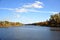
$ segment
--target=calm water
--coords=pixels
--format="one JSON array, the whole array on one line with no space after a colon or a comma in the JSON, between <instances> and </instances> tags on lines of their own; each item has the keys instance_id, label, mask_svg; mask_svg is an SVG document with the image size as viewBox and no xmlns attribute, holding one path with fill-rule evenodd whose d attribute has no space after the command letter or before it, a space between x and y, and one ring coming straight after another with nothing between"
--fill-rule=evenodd
<instances>
[{"instance_id":1,"label":"calm water","mask_svg":"<svg viewBox=\"0 0 60 40\"><path fill-rule=\"evenodd\" d=\"M60 31L51 31L51 29L57 29L55 28L45 27L39 26L35 26L29 25L31 26L26 25L28 26L15 27L4 28L0 28L0 40L60 40Z\"/></svg>"}]
</instances>

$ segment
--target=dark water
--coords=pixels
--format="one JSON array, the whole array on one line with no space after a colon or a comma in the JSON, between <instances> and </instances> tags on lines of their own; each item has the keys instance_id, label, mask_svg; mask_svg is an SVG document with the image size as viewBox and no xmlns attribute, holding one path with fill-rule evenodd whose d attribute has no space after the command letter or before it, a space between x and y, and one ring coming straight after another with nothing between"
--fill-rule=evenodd
<instances>
[{"instance_id":1,"label":"dark water","mask_svg":"<svg viewBox=\"0 0 60 40\"><path fill-rule=\"evenodd\" d=\"M15 27L4 28L0 28L0 40L60 40L60 31L52 31L52 29L57 29L55 28L45 27L39 26L35 26L29 25L31 26L26 25L28 26ZM59 27L59 29L60 29L60 28Z\"/></svg>"}]
</instances>

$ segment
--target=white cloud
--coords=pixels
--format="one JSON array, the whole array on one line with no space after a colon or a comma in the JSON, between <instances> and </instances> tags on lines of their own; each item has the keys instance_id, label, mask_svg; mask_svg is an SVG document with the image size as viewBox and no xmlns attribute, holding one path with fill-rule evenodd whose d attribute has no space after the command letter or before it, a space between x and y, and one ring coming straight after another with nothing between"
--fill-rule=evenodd
<instances>
[{"instance_id":1,"label":"white cloud","mask_svg":"<svg viewBox=\"0 0 60 40\"><path fill-rule=\"evenodd\" d=\"M26 5L24 5L21 7L28 8L43 8L42 4L43 6L43 3L39 1L35 1L34 3L30 3Z\"/></svg>"},{"instance_id":2,"label":"white cloud","mask_svg":"<svg viewBox=\"0 0 60 40\"><path fill-rule=\"evenodd\" d=\"M58 12L51 12L54 14L60 13Z\"/></svg>"},{"instance_id":3,"label":"white cloud","mask_svg":"<svg viewBox=\"0 0 60 40\"><path fill-rule=\"evenodd\" d=\"M15 10L12 8L0 8L0 9L5 10Z\"/></svg>"},{"instance_id":4,"label":"white cloud","mask_svg":"<svg viewBox=\"0 0 60 40\"><path fill-rule=\"evenodd\" d=\"M43 8L42 4L43 6L43 3L39 1L35 1L34 3L27 3L27 6L26 4L21 6L22 7L14 8L0 8L0 9L13 11L16 12L22 12L20 13L25 12L32 12L34 11L32 10L36 8ZM33 9L32 9L32 8L33 8Z\"/></svg>"},{"instance_id":5,"label":"white cloud","mask_svg":"<svg viewBox=\"0 0 60 40\"><path fill-rule=\"evenodd\" d=\"M31 5L32 7L37 8L43 8L42 4L44 3L37 1Z\"/></svg>"},{"instance_id":6,"label":"white cloud","mask_svg":"<svg viewBox=\"0 0 60 40\"><path fill-rule=\"evenodd\" d=\"M43 4L43 2L37 1L35 1L36 3Z\"/></svg>"},{"instance_id":7,"label":"white cloud","mask_svg":"<svg viewBox=\"0 0 60 40\"><path fill-rule=\"evenodd\" d=\"M56 14L60 12L52 11L42 11L33 9L23 8L13 8L15 9L11 8L0 8L0 9L13 11L19 13L17 12L21 13L25 12L23 13L28 12L36 12L43 13L47 13Z\"/></svg>"},{"instance_id":8,"label":"white cloud","mask_svg":"<svg viewBox=\"0 0 60 40\"><path fill-rule=\"evenodd\" d=\"M17 12L21 13L25 12L23 13L28 12L33 12L46 13L50 13L54 14L59 12L49 11L44 11L36 10L35 8L39 9L40 8L44 8L43 5L44 5L43 2L37 1L33 2L35 3L27 3L27 4L20 6L22 7L14 8L0 8L0 9L13 11L19 13ZM17 17L19 17L18 15Z\"/></svg>"},{"instance_id":9,"label":"white cloud","mask_svg":"<svg viewBox=\"0 0 60 40\"><path fill-rule=\"evenodd\" d=\"M23 8L19 9L21 8L17 9L15 9L15 12L27 12L27 9Z\"/></svg>"},{"instance_id":10,"label":"white cloud","mask_svg":"<svg viewBox=\"0 0 60 40\"><path fill-rule=\"evenodd\" d=\"M33 7L34 9L37 8L43 8L42 4L43 6L43 3L39 1L35 1L34 3L29 3L26 5L27 4L20 6L22 7L16 8L13 10L16 12L33 12L33 8L32 10Z\"/></svg>"}]
</instances>

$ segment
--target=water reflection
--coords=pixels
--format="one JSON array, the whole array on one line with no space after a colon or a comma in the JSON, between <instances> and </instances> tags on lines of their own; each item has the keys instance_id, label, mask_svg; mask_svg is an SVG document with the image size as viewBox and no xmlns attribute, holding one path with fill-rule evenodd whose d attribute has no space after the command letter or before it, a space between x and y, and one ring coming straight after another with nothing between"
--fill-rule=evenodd
<instances>
[{"instance_id":1,"label":"water reflection","mask_svg":"<svg viewBox=\"0 0 60 40\"><path fill-rule=\"evenodd\" d=\"M51 33L51 39L54 40L60 40L60 27L50 27Z\"/></svg>"},{"instance_id":2,"label":"water reflection","mask_svg":"<svg viewBox=\"0 0 60 40\"><path fill-rule=\"evenodd\" d=\"M53 31L60 31L60 27L50 27L50 30Z\"/></svg>"}]
</instances>

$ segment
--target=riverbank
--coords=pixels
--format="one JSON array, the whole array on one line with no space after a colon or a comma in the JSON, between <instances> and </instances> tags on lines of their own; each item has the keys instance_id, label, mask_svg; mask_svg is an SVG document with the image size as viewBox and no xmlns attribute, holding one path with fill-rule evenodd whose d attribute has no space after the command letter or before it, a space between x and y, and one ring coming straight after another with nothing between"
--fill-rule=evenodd
<instances>
[{"instance_id":1,"label":"riverbank","mask_svg":"<svg viewBox=\"0 0 60 40\"><path fill-rule=\"evenodd\" d=\"M0 21L0 27L9 27L14 26L12 27L18 26L22 26L23 24L18 22L14 22L4 21Z\"/></svg>"},{"instance_id":2,"label":"riverbank","mask_svg":"<svg viewBox=\"0 0 60 40\"><path fill-rule=\"evenodd\" d=\"M43 22L39 22L30 24L27 25L37 25L44 26L55 27L60 27L60 13L56 13L56 14L50 16L49 20Z\"/></svg>"}]
</instances>

